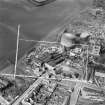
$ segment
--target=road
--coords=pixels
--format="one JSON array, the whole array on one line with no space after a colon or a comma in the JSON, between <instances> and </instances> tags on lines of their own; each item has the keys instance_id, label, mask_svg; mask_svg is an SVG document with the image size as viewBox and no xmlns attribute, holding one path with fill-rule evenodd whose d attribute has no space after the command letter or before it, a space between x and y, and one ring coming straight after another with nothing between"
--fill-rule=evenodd
<instances>
[{"instance_id":1,"label":"road","mask_svg":"<svg viewBox=\"0 0 105 105\"><path fill-rule=\"evenodd\" d=\"M61 84L66 85L67 82L68 84L72 84L72 86L69 86L71 90L71 87L73 88L74 87L74 89L73 92L71 93L70 104L69 105L76 105L77 101L78 101L79 93L80 93L80 91L82 88L86 87L86 88L93 89L93 90L99 91L99 92L102 92L102 90L105 91L105 89L100 89L100 87L98 87L95 84L92 84L85 81L83 81L83 80L81 81L81 80L69 80L69 79L63 79ZM74 84L73 83L74 83Z\"/></svg>"},{"instance_id":2,"label":"road","mask_svg":"<svg viewBox=\"0 0 105 105\"><path fill-rule=\"evenodd\" d=\"M70 103L70 105L76 105L76 103L77 103L80 91L82 88L83 84L81 83L76 83L75 88L74 86L74 90L71 94Z\"/></svg>"},{"instance_id":3,"label":"road","mask_svg":"<svg viewBox=\"0 0 105 105\"><path fill-rule=\"evenodd\" d=\"M69 84L73 85L72 86L68 86L70 89L71 91L71 88L74 88L74 90L71 94L70 105L76 105L76 103L77 103L80 91L83 87L86 87L90 89L101 91L100 88L95 85L87 83L88 82L77 80L79 81L71 80L64 80L64 83L62 81L60 84L64 85L65 82L65 86L67 82ZM30 86L16 101L11 105L18 105L18 103L22 101L24 99L37 87L40 82L41 84L42 79L43 81L44 74L42 77L37 80L31 85Z\"/></svg>"},{"instance_id":4,"label":"road","mask_svg":"<svg viewBox=\"0 0 105 105\"><path fill-rule=\"evenodd\" d=\"M16 99L17 100L13 102L12 105L18 105L19 103L20 102L24 99L29 96L30 92L31 94L32 92L43 80L44 78L45 80L45 75L47 74L44 74L40 77L31 85L29 87L20 97Z\"/></svg>"},{"instance_id":5,"label":"road","mask_svg":"<svg viewBox=\"0 0 105 105\"><path fill-rule=\"evenodd\" d=\"M1 96L0 97L0 105L9 105L9 102L6 100Z\"/></svg>"},{"instance_id":6,"label":"road","mask_svg":"<svg viewBox=\"0 0 105 105\"><path fill-rule=\"evenodd\" d=\"M16 101L11 105L18 105L19 103L20 102L28 96L38 85L39 84L41 83L42 79L41 78L37 80L31 85L30 86Z\"/></svg>"},{"instance_id":7,"label":"road","mask_svg":"<svg viewBox=\"0 0 105 105\"><path fill-rule=\"evenodd\" d=\"M96 84L92 84L84 80L71 79L63 79L62 82L63 83L67 83L65 82L69 83L69 82L73 83L77 84L75 83L81 84L82 82L83 87L86 87L92 89L100 90L101 92L100 88L100 86L99 88ZM66 85L67 84L65 84L65 85ZM105 91L105 90L104 89L104 91Z\"/></svg>"}]
</instances>

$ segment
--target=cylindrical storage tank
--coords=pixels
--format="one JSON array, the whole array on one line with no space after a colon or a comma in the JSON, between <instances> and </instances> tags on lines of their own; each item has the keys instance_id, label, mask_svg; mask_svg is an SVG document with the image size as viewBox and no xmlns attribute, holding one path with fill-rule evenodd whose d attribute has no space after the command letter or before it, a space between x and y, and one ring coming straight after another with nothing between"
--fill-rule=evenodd
<instances>
[{"instance_id":1,"label":"cylindrical storage tank","mask_svg":"<svg viewBox=\"0 0 105 105\"><path fill-rule=\"evenodd\" d=\"M90 34L89 32L82 32L80 36L80 38L86 38L91 35Z\"/></svg>"},{"instance_id":2,"label":"cylindrical storage tank","mask_svg":"<svg viewBox=\"0 0 105 105\"><path fill-rule=\"evenodd\" d=\"M76 38L74 37L76 36L70 33L63 33L62 37L61 38L61 44L66 47L71 47L72 45L72 39Z\"/></svg>"}]
</instances>

